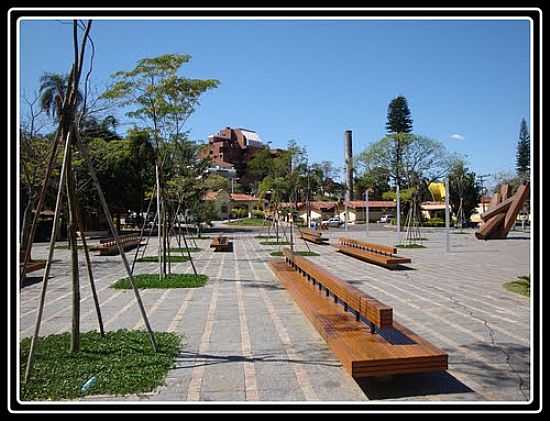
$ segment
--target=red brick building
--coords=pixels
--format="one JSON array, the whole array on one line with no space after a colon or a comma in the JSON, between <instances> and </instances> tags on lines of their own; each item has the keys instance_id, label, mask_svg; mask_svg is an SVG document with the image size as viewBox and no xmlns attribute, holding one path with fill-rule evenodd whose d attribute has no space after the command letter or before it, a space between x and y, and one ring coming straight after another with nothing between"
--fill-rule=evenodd
<instances>
[{"instance_id":1,"label":"red brick building","mask_svg":"<svg viewBox=\"0 0 550 421\"><path fill-rule=\"evenodd\" d=\"M242 128L234 128L226 127L216 134L208 136L208 148L206 148L204 153L210 157L214 164L220 163L234 165L237 169L242 167L259 150L265 147L264 143L255 131Z\"/></svg>"}]
</instances>

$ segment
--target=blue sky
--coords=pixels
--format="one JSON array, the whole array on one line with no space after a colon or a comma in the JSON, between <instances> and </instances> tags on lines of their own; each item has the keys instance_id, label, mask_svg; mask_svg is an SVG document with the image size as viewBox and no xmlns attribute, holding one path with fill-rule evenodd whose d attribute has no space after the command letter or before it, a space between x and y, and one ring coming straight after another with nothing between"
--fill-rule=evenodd
<instances>
[{"instance_id":1,"label":"blue sky","mask_svg":"<svg viewBox=\"0 0 550 421\"><path fill-rule=\"evenodd\" d=\"M106 87L113 72L132 68L139 59L167 53L187 53L193 60L181 70L188 77L219 79L222 85L204 96L200 106L187 125L193 139L202 139L226 126L254 129L275 147L284 147L291 138L307 149L311 161L331 160L338 166L343 166L344 130L353 130L354 154L384 136L388 102L399 94L408 98L416 132L442 141L450 151L466 154L471 167L479 175L514 170L516 148L521 118L530 119L530 29L528 21L403 21L399 20L305 21L186 21L105 21L96 20L91 32L97 49L92 82L98 88ZM22 91L28 95L37 89L39 76L44 72L68 72L72 59L71 26L57 21L22 21L21 26L20 77Z\"/></svg>"}]
</instances>

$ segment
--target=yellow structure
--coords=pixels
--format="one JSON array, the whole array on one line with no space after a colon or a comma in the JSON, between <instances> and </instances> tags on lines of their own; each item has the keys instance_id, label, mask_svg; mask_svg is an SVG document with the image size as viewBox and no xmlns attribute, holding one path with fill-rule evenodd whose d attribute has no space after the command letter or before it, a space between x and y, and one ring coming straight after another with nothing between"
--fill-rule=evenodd
<instances>
[{"instance_id":1,"label":"yellow structure","mask_svg":"<svg viewBox=\"0 0 550 421\"><path fill-rule=\"evenodd\" d=\"M433 201L440 202L444 201L446 192L445 191L445 184L443 183L435 183L433 182L429 184L428 188L430 192L432 195Z\"/></svg>"}]
</instances>

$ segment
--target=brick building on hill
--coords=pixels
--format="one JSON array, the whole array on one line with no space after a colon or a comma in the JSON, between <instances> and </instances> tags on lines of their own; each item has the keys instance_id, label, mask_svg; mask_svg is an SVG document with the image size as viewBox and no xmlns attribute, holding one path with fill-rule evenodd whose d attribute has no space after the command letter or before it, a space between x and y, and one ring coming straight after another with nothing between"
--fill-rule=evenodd
<instances>
[{"instance_id":1,"label":"brick building on hill","mask_svg":"<svg viewBox=\"0 0 550 421\"><path fill-rule=\"evenodd\" d=\"M254 131L242 128L233 128L227 127L208 137L208 146L203 153L211 158L213 164L220 164L225 165L230 164L237 168L251 159L254 154L259 150L266 147L259 135Z\"/></svg>"}]
</instances>

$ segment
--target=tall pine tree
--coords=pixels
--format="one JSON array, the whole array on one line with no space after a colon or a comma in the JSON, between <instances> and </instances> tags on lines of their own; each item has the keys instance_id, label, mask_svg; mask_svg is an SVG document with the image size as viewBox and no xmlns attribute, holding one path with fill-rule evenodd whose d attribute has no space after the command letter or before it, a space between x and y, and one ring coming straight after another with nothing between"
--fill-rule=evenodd
<instances>
[{"instance_id":1,"label":"tall pine tree","mask_svg":"<svg viewBox=\"0 0 550 421\"><path fill-rule=\"evenodd\" d=\"M412 124L411 114L408 105L407 99L403 96L398 96L391 101L388 107L386 128L389 133L408 133L412 132L413 125Z\"/></svg>"},{"instance_id":2,"label":"tall pine tree","mask_svg":"<svg viewBox=\"0 0 550 421\"><path fill-rule=\"evenodd\" d=\"M518 140L516 159L516 165L517 175L523 180L528 179L530 175L530 137L526 121L522 119L520 127L519 142Z\"/></svg>"},{"instance_id":3,"label":"tall pine tree","mask_svg":"<svg viewBox=\"0 0 550 421\"><path fill-rule=\"evenodd\" d=\"M394 165L395 169L395 183L400 186L401 184L401 178L399 172L402 159L403 149L406 143L405 139L403 139L403 134L412 132L412 120L410 116L411 114L408 105L407 99L403 96L398 96L391 101L388 107L386 128L389 134L394 134L395 154L395 161Z\"/></svg>"}]
</instances>

